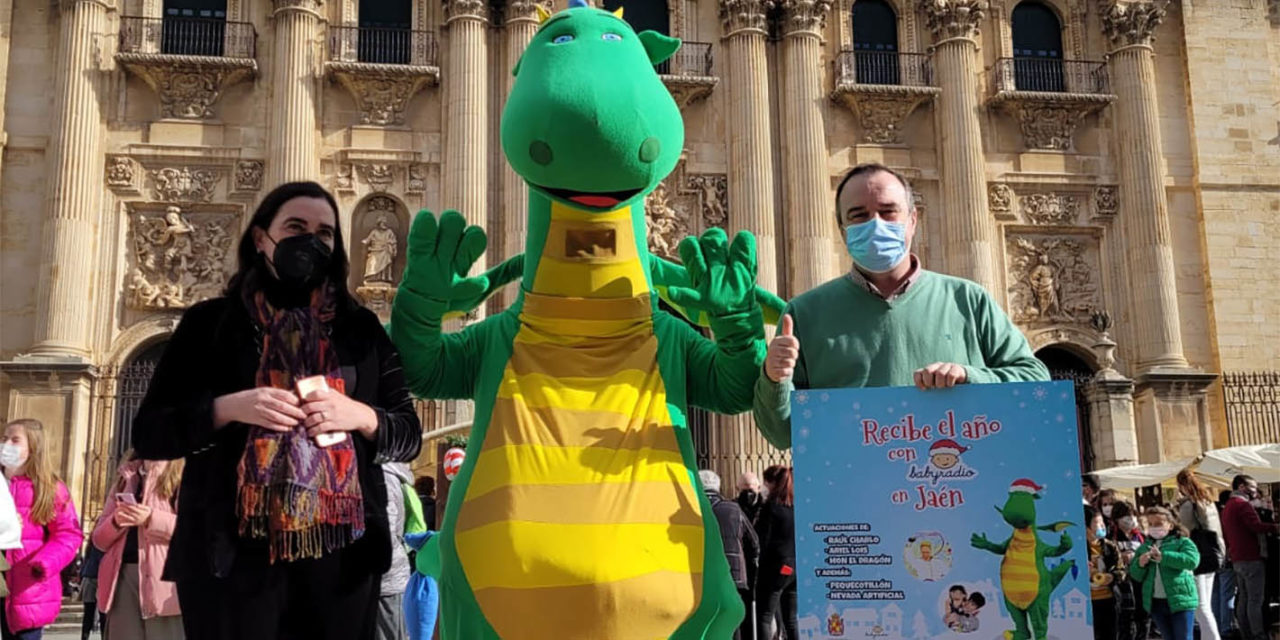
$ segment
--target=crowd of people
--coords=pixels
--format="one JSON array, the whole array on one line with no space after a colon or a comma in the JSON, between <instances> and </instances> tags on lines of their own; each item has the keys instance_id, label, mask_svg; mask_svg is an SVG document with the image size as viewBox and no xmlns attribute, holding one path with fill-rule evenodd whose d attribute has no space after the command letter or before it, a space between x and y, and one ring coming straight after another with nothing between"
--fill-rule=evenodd
<instances>
[{"instance_id":1,"label":"crowd of people","mask_svg":"<svg viewBox=\"0 0 1280 640\"><path fill-rule=\"evenodd\" d=\"M1096 640L1147 640L1153 628L1163 640L1268 640L1268 607L1276 604L1275 551L1280 532L1275 510L1262 499L1256 480L1246 474L1234 477L1231 489L1215 497L1190 468L1177 474L1178 500L1173 504L1156 504L1140 510L1114 490L1101 489L1089 475L1082 484ZM1270 558L1271 572L1265 569Z\"/></svg>"}]
</instances>

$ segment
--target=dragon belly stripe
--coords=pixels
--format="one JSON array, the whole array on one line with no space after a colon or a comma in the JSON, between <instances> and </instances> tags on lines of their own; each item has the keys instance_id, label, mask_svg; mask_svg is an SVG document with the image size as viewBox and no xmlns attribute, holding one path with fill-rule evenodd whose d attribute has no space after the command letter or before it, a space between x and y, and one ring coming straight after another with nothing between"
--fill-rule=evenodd
<instances>
[{"instance_id":1,"label":"dragon belly stripe","mask_svg":"<svg viewBox=\"0 0 1280 640\"><path fill-rule=\"evenodd\" d=\"M541 444L545 446L598 447L609 449L637 449L646 448L679 451L674 430L649 417L555 408L533 408L509 398L500 398L495 401L492 421L509 427L488 434L482 446L483 451L510 445ZM609 423L614 428L600 429L600 423Z\"/></svg>"},{"instance_id":2,"label":"dragon belly stripe","mask_svg":"<svg viewBox=\"0 0 1280 640\"><path fill-rule=\"evenodd\" d=\"M616 483L579 485L528 485L506 486L468 500L468 511L460 516L456 529L460 532L498 520L490 514L505 514L507 519L516 521L578 524L638 524L666 522L676 526L702 526L702 518L698 511L688 507L698 502L692 485L682 484L677 491L672 491L671 479L647 482L650 486L638 492L626 485ZM554 509L545 508L548 503L556 505Z\"/></svg>"},{"instance_id":3,"label":"dragon belly stripe","mask_svg":"<svg viewBox=\"0 0 1280 640\"><path fill-rule=\"evenodd\" d=\"M563 485L642 482L670 479L675 475L687 473L679 451L643 448L638 450L614 450L596 447L555 447L535 445L514 445L482 452L476 468L484 467L484 476L475 476L468 490L468 497L479 497L496 488L513 485Z\"/></svg>"}]
</instances>

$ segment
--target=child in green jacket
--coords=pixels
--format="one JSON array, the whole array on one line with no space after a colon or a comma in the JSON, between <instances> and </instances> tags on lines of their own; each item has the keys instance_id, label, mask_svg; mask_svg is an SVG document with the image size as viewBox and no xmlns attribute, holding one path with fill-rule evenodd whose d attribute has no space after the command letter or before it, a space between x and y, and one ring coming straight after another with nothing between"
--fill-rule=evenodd
<instances>
[{"instance_id":1,"label":"child in green jacket","mask_svg":"<svg viewBox=\"0 0 1280 640\"><path fill-rule=\"evenodd\" d=\"M1148 522L1148 539L1138 548L1129 568L1131 577L1142 584L1142 599L1144 607L1150 614L1164 640L1192 640L1193 615L1199 599L1193 573L1199 562L1199 552L1187 532L1169 510L1163 507L1151 507L1144 512Z\"/></svg>"}]
</instances>

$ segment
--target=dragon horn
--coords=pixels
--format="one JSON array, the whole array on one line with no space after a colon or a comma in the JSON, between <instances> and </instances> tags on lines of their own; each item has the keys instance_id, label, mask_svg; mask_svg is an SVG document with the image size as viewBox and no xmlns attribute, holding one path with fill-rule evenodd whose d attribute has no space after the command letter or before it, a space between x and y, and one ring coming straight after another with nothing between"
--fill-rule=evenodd
<instances>
[{"instance_id":1,"label":"dragon horn","mask_svg":"<svg viewBox=\"0 0 1280 640\"><path fill-rule=\"evenodd\" d=\"M551 16L550 12L541 5L536 3L535 8L539 24L544 22Z\"/></svg>"}]
</instances>

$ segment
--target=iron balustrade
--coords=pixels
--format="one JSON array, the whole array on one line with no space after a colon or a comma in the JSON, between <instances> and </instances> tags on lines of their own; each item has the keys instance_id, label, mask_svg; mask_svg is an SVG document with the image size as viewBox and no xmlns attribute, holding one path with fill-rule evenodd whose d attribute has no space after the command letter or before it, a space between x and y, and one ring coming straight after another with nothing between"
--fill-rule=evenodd
<instances>
[{"instance_id":1,"label":"iron balustrade","mask_svg":"<svg viewBox=\"0 0 1280 640\"><path fill-rule=\"evenodd\" d=\"M128 54L149 53L196 56L253 59L256 53L256 33L251 23L231 22L222 19L167 16L159 18L132 16L126 16L121 19L119 52Z\"/></svg>"},{"instance_id":2,"label":"iron balustrade","mask_svg":"<svg viewBox=\"0 0 1280 640\"><path fill-rule=\"evenodd\" d=\"M1111 91L1105 63L1097 61L1064 60L1047 58L1016 57L999 59L996 67L997 91L1026 91L1089 94L1107 94Z\"/></svg>"},{"instance_id":3,"label":"iron balustrade","mask_svg":"<svg viewBox=\"0 0 1280 640\"><path fill-rule=\"evenodd\" d=\"M837 82L841 84L886 85L926 87L934 86L930 60L927 54L875 51L845 50L838 55L835 61Z\"/></svg>"},{"instance_id":4,"label":"iron balustrade","mask_svg":"<svg viewBox=\"0 0 1280 640\"><path fill-rule=\"evenodd\" d=\"M401 28L350 26L330 26L329 34L330 60L336 61L419 66L437 66L437 43L434 32Z\"/></svg>"},{"instance_id":5,"label":"iron balustrade","mask_svg":"<svg viewBox=\"0 0 1280 640\"><path fill-rule=\"evenodd\" d=\"M1280 371L1226 372L1222 377L1226 418L1230 446L1234 446L1280 442Z\"/></svg>"},{"instance_id":6,"label":"iron balustrade","mask_svg":"<svg viewBox=\"0 0 1280 640\"><path fill-rule=\"evenodd\" d=\"M671 58L655 66L658 73L664 75L710 77L712 73L712 49L710 43L696 42L684 42Z\"/></svg>"}]
</instances>

